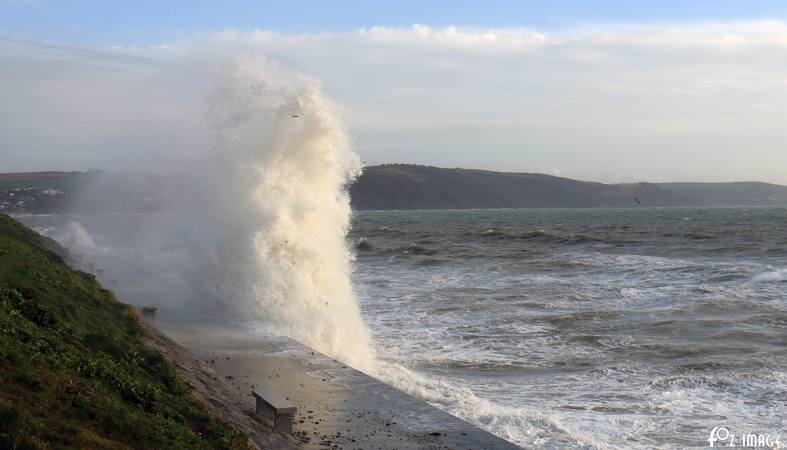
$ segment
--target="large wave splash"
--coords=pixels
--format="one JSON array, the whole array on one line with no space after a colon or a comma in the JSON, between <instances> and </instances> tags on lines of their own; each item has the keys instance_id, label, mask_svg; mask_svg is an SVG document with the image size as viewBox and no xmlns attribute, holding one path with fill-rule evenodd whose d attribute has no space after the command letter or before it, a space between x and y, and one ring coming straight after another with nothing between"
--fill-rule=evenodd
<instances>
[{"instance_id":1,"label":"large wave splash","mask_svg":"<svg viewBox=\"0 0 787 450\"><path fill-rule=\"evenodd\" d=\"M349 140L335 107L320 94L319 86L314 82L292 78L263 59L242 57L233 63L212 98L211 121L216 126L218 155L224 162L213 169L214 176L228 163L231 171L221 176L232 182L222 187L221 197L233 196L232 207L221 216L241 218L241 241L251 243L250 249L233 248L231 255L246 255L244 285L249 286L243 319L253 323L264 322L266 330L286 335L417 397L515 442L536 441L545 430L557 429L566 434L567 442L587 443L587 439L571 434L554 418L503 407L481 399L468 389L414 372L398 364L377 360L369 329L363 321L351 281L354 254L346 239L350 226L351 208L345 186L360 173L361 161L351 150ZM220 203L215 197L210 203Z\"/></svg>"},{"instance_id":2,"label":"large wave splash","mask_svg":"<svg viewBox=\"0 0 787 450\"><path fill-rule=\"evenodd\" d=\"M353 151L336 107L322 96L318 83L285 73L263 58L236 58L212 98L211 119L216 128L219 158L231 162L230 181L235 186L221 195L242 196L244 201L232 204L241 210L226 213L244 216L246 238L250 246L245 277L248 289L244 319L265 323L266 329L286 335L363 371L372 372L375 358L369 329L363 321L351 282L353 255L346 241L351 212L346 185L361 172L360 158Z\"/></svg>"},{"instance_id":3,"label":"large wave splash","mask_svg":"<svg viewBox=\"0 0 787 450\"><path fill-rule=\"evenodd\" d=\"M349 140L335 107L320 94L319 85L308 80L292 79L263 59L241 57L232 64L212 99L211 120L216 127L218 155L225 164L217 164L211 172L230 179L218 196L232 196L231 208L221 216L241 218L241 225L230 223L243 236L239 241L251 244L249 249L233 248L230 254L245 261L244 285L249 287L243 318L251 323L264 323L266 330L284 334L385 382L514 442L535 442L551 430L565 435L566 443L589 443L588 438L570 433L556 418L504 407L482 399L466 388L414 372L398 364L377 360L369 329L363 321L351 281L354 254L346 239L351 217L350 201L345 186L360 172L361 162L351 150ZM221 203L214 192L212 203ZM221 173L228 163L230 172Z\"/></svg>"}]
</instances>

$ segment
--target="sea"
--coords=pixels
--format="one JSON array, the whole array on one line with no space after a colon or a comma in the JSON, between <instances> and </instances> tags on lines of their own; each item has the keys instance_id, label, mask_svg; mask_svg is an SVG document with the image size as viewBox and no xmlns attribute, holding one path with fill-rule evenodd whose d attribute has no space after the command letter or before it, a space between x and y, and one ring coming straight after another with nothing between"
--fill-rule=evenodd
<instances>
[{"instance_id":1,"label":"sea","mask_svg":"<svg viewBox=\"0 0 787 450\"><path fill-rule=\"evenodd\" d=\"M732 435L787 433L787 208L641 209L579 209L356 212L351 235L358 248L354 280L365 318L371 326L380 357L471 392L475 401L447 397L440 406L522 446L607 448L706 447L713 427L726 427Z\"/></svg>"},{"instance_id":2,"label":"sea","mask_svg":"<svg viewBox=\"0 0 787 450\"><path fill-rule=\"evenodd\" d=\"M527 448L705 448L714 434L721 445L724 428L735 440L747 435L777 436L787 434L787 208L640 208L632 209L545 209L436 211L354 211L347 242L354 252L352 283L382 367L401 368L418 380L410 386L391 375L389 382L491 432ZM128 238L147 222L144 216L93 215L85 216L21 216L22 221L68 245L84 248L106 272L102 277L132 300L141 283L164 292L175 282L176 247L157 241L158 257L145 259L141 251L125 258L126 266L138 265L134 281L123 286L121 273L111 261L122 257L112 233Z\"/></svg>"}]
</instances>

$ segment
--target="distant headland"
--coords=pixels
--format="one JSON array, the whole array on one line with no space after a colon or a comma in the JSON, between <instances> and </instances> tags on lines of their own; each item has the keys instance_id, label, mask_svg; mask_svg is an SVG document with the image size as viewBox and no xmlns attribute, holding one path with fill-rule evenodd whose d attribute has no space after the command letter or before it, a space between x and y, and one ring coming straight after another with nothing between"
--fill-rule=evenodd
<instances>
[{"instance_id":1,"label":"distant headland","mask_svg":"<svg viewBox=\"0 0 787 450\"><path fill-rule=\"evenodd\" d=\"M692 182L608 184L575 180L546 174L499 172L473 169L447 168L408 164L386 164L367 167L349 188L353 208L357 210L471 209L517 208L672 207L729 206L787 206L787 186L758 182L699 183ZM0 174L0 211L12 213L92 212L117 210L136 211L155 211L187 193L181 176L117 173L88 171L84 172L41 172Z\"/></svg>"}]
</instances>

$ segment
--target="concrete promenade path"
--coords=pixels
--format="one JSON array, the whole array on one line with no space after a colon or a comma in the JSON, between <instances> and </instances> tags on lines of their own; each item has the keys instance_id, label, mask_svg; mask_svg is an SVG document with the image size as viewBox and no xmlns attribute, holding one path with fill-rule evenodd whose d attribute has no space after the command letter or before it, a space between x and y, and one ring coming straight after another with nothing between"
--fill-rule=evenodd
<instances>
[{"instance_id":1,"label":"concrete promenade path","mask_svg":"<svg viewBox=\"0 0 787 450\"><path fill-rule=\"evenodd\" d=\"M297 447L307 449L440 449L507 450L520 448L407 394L342 364L291 339L275 336L253 336L191 323L154 323L153 325L199 358L241 399L244 415L253 416L254 399L251 395L252 385L275 390L299 407L293 423L293 442Z\"/></svg>"}]
</instances>

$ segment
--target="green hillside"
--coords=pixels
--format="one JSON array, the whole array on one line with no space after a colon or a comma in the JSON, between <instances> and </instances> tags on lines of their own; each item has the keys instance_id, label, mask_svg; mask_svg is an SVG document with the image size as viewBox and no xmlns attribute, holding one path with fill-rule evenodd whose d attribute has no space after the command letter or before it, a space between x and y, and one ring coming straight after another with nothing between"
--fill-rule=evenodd
<instances>
[{"instance_id":1,"label":"green hillside","mask_svg":"<svg viewBox=\"0 0 787 450\"><path fill-rule=\"evenodd\" d=\"M0 448L19 449L56 448L248 448L247 436L207 412L191 395L187 386L162 355L144 344L144 332L133 309L117 301L111 292L102 288L92 275L72 270L62 261L66 251L52 240L39 235L8 216L0 214Z\"/></svg>"}]
</instances>

